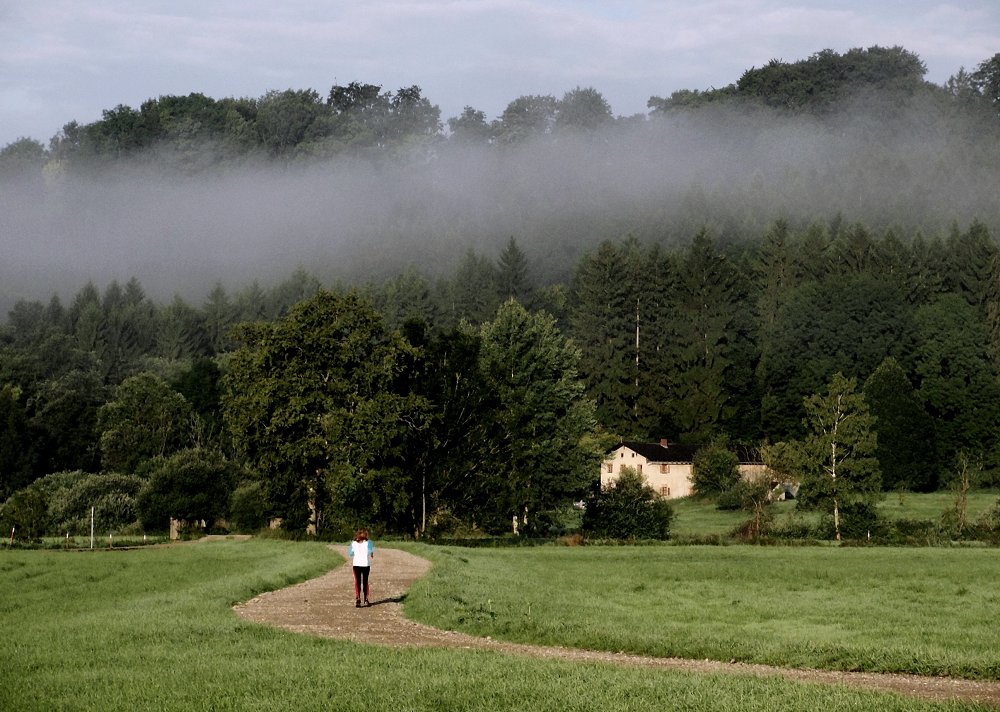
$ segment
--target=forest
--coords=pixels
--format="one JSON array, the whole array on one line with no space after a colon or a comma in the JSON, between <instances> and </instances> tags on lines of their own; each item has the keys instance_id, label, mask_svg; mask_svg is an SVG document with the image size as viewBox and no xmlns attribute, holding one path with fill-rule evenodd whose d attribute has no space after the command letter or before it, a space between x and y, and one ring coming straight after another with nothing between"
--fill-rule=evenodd
<instances>
[{"instance_id":1,"label":"forest","mask_svg":"<svg viewBox=\"0 0 1000 712\"><path fill-rule=\"evenodd\" d=\"M856 493L939 489L974 462L975 485L1000 483L1000 214L995 198L1000 166L1000 53L939 87L923 80L923 62L905 49L874 47L751 68L730 87L650 97L648 115L617 117L597 90L578 87L562 96L520 96L493 122L471 107L446 122L417 86L390 92L358 82L319 92L290 90L251 100L169 96L108 110L93 124L68 123L47 146L26 137L0 150L0 207L8 256L3 267L9 311L0 339L0 515L28 536L83 530L92 505L107 527L163 530L169 516L252 529L277 516L289 531L340 533L358 522L417 537L462 529L504 532L518 519L526 532L560 532L568 509L592 496L602 452L620 439L669 440L705 447L745 445L771 453L808 437L814 400L842 388L871 418L870 467Z\"/></svg>"}]
</instances>

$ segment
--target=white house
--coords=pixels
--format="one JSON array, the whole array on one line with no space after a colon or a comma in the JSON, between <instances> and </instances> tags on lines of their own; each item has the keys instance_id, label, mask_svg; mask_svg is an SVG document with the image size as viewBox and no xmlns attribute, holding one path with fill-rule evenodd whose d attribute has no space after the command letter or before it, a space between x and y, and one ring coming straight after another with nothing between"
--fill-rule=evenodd
<instances>
[{"instance_id":1,"label":"white house","mask_svg":"<svg viewBox=\"0 0 1000 712\"><path fill-rule=\"evenodd\" d=\"M601 466L601 488L608 487L626 467L634 468L660 496L667 498L685 497L692 494L693 457L699 446L673 444L664 439L657 443L645 443L625 440L609 451ZM739 460L739 469L744 478L761 473L765 467L756 454L749 448L733 449Z\"/></svg>"}]
</instances>

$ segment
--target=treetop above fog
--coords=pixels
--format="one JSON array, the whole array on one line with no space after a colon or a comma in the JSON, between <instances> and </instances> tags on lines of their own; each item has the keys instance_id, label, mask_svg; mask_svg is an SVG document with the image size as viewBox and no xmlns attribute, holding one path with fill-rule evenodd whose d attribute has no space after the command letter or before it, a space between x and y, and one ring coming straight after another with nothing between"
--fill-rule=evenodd
<instances>
[{"instance_id":1,"label":"treetop above fog","mask_svg":"<svg viewBox=\"0 0 1000 712\"><path fill-rule=\"evenodd\" d=\"M33 138L21 138L0 150L0 177L37 173L49 160L72 166L113 165L122 158L138 158L158 166L176 166L188 172L252 160L311 160L347 156L429 157L441 143L503 146L546 136L587 133L617 125L630 126L648 117L614 117L610 106L598 89L575 87L560 98L550 95L523 95L512 100L497 118L489 122L484 112L467 105L460 115L442 122L439 108L415 85L388 92L380 86L356 81L334 86L323 96L314 89L271 91L258 98L211 98L199 93L151 98L136 109L122 104L104 111L101 119L86 125L71 119L46 147ZM716 104L820 115L846 109L861 95L871 102L891 102L920 93L959 103L964 111L991 113L1000 98L1000 53L982 62L971 73L962 68L942 87L925 81L926 66L917 55L901 47L854 48L841 54L827 48L799 61L770 60L765 66L748 68L737 81L722 88L677 90L668 97L651 96L648 102L650 119Z\"/></svg>"}]
</instances>

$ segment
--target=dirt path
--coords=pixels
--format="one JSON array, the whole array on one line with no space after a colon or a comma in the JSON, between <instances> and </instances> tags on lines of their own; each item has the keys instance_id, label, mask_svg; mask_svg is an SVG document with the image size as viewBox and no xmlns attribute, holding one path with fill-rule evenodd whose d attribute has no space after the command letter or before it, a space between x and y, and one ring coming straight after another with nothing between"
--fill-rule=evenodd
<instances>
[{"instance_id":1,"label":"dirt path","mask_svg":"<svg viewBox=\"0 0 1000 712\"><path fill-rule=\"evenodd\" d=\"M403 618L401 601L409 586L430 569L430 561L401 551L383 548L378 551L372 570L372 606L360 609L354 607L352 574L349 566L342 566L322 576L282 590L266 593L235 607L236 613L246 619L301 633L395 647L451 647L471 649L486 649L545 658L606 663L697 672L749 674L780 677L803 682L838 684L859 688L894 692L930 700L958 700L982 703L1000 707L1000 682L901 675L790 669L762 665L668 658L663 658L504 642L433 628Z\"/></svg>"}]
</instances>

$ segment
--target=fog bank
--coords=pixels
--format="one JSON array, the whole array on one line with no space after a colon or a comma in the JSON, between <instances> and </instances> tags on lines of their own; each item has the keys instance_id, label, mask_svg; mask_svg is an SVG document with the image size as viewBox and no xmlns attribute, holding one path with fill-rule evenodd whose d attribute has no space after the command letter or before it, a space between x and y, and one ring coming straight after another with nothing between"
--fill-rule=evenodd
<instances>
[{"instance_id":1,"label":"fog bank","mask_svg":"<svg viewBox=\"0 0 1000 712\"><path fill-rule=\"evenodd\" d=\"M0 194L0 244L3 248L1 301L9 305L16 298L46 299L54 292L71 295L90 279L98 285L137 277L152 298L164 301L177 292L198 305L215 282L233 286L282 279L300 265L325 282L379 280L409 265L443 276L470 247L493 257L513 235L532 261L533 274L565 279L584 250L628 234L669 245L687 242L700 227L708 227L721 241L759 237L777 217L797 225L841 217L866 224L878 233L895 226L905 239L919 229L928 237L980 219L996 234L1000 219L996 196L1000 173L995 126L989 136L967 119L915 104L881 111L848 110L839 119L782 118L762 110L749 114L711 108L594 134L549 136L522 146L460 146L444 141L420 160L381 161L379 166L337 160L324 165L256 166L185 176L170 170L126 165L110 175L83 177L49 169L43 182L3 185Z\"/></svg>"}]
</instances>

